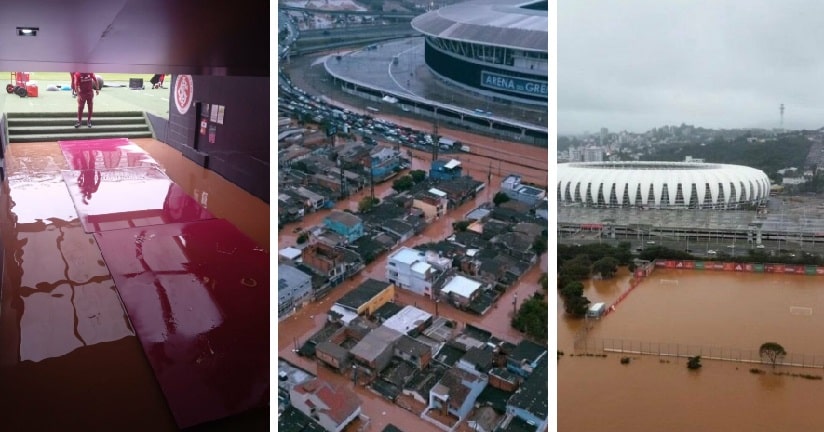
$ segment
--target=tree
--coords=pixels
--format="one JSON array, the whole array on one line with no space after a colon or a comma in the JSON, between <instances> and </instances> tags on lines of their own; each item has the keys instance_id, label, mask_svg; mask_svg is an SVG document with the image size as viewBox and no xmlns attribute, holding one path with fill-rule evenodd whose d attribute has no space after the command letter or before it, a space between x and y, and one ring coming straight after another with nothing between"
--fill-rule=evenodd
<instances>
[{"instance_id":1,"label":"tree","mask_svg":"<svg viewBox=\"0 0 824 432\"><path fill-rule=\"evenodd\" d=\"M569 283L560 290L560 294L564 301L564 308L566 313L576 316L584 316L586 313L590 302L583 294L583 283L575 281Z\"/></svg>"},{"instance_id":2,"label":"tree","mask_svg":"<svg viewBox=\"0 0 824 432\"><path fill-rule=\"evenodd\" d=\"M542 299L533 297L523 302L517 313L513 318L511 324L513 327L539 340L546 340L548 327L548 304Z\"/></svg>"},{"instance_id":3,"label":"tree","mask_svg":"<svg viewBox=\"0 0 824 432\"><path fill-rule=\"evenodd\" d=\"M696 370L701 368L702 366L700 362L700 354L699 356L689 357L688 363L687 364L687 368L692 370Z\"/></svg>"},{"instance_id":4,"label":"tree","mask_svg":"<svg viewBox=\"0 0 824 432\"><path fill-rule=\"evenodd\" d=\"M465 232L471 223L470 221L464 220L453 223L453 229L457 232Z\"/></svg>"},{"instance_id":5,"label":"tree","mask_svg":"<svg viewBox=\"0 0 824 432\"><path fill-rule=\"evenodd\" d=\"M494 206L498 206L503 203L510 201L510 197L506 194L503 192L499 192L494 195L493 200Z\"/></svg>"},{"instance_id":6,"label":"tree","mask_svg":"<svg viewBox=\"0 0 824 432\"><path fill-rule=\"evenodd\" d=\"M297 237L297 242L298 244L302 244L306 242L309 238L308 233L304 232Z\"/></svg>"},{"instance_id":7,"label":"tree","mask_svg":"<svg viewBox=\"0 0 824 432\"><path fill-rule=\"evenodd\" d=\"M414 183L419 183L425 180L426 176L426 172L422 170L412 170L414 171L410 171L409 175L410 175Z\"/></svg>"},{"instance_id":8,"label":"tree","mask_svg":"<svg viewBox=\"0 0 824 432\"><path fill-rule=\"evenodd\" d=\"M374 198L370 196L366 196L359 201L358 208L358 213L368 213L374 206L378 205L380 201L378 198Z\"/></svg>"},{"instance_id":9,"label":"tree","mask_svg":"<svg viewBox=\"0 0 824 432\"><path fill-rule=\"evenodd\" d=\"M593 273L598 274L603 278L606 279L612 278L618 270L618 260L612 257L604 257L593 263Z\"/></svg>"},{"instance_id":10,"label":"tree","mask_svg":"<svg viewBox=\"0 0 824 432\"><path fill-rule=\"evenodd\" d=\"M787 353L781 345L777 343L773 342L767 342L762 344L759 350L759 353L763 361L770 363L774 368L778 362L782 360Z\"/></svg>"},{"instance_id":11,"label":"tree","mask_svg":"<svg viewBox=\"0 0 824 432\"><path fill-rule=\"evenodd\" d=\"M546 237L542 236L537 236L532 244L532 248L535 253L540 256L547 251L547 242Z\"/></svg>"},{"instance_id":12,"label":"tree","mask_svg":"<svg viewBox=\"0 0 824 432\"><path fill-rule=\"evenodd\" d=\"M399 192L411 189L414 184L412 177L409 175L404 175L393 182L392 188Z\"/></svg>"}]
</instances>

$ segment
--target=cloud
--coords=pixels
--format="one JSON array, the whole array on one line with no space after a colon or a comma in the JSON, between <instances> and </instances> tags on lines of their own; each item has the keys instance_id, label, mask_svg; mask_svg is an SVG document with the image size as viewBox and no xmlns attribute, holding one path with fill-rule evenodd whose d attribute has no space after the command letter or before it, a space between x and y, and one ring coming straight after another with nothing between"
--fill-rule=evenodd
<instances>
[{"instance_id":1,"label":"cloud","mask_svg":"<svg viewBox=\"0 0 824 432\"><path fill-rule=\"evenodd\" d=\"M779 127L779 104L785 103L785 128L817 128L824 125L821 107L824 103L824 63L819 48L824 40L824 28L819 17L824 16L824 2L724 1L660 1L624 0L620 1L562 0L558 6L558 126L560 133L574 133L606 127L615 130L642 131L667 124L685 123L714 128Z\"/></svg>"}]
</instances>

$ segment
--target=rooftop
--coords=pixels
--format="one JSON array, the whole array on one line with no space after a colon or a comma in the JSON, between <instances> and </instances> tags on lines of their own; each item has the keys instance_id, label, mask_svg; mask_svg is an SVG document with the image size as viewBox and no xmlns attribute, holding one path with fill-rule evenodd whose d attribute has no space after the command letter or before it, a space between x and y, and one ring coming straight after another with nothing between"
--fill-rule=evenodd
<instances>
[{"instance_id":1,"label":"rooftop","mask_svg":"<svg viewBox=\"0 0 824 432\"><path fill-rule=\"evenodd\" d=\"M415 356L420 357L431 351L430 347L424 343L417 340L407 335L403 335L396 343L396 349L401 352Z\"/></svg>"},{"instance_id":2,"label":"rooftop","mask_svg":"<svg viewBox=\"0 0 824 432\"><path fill-rule=\"evenodd\" d=\"M338 424L342 423L360 407L361 403L360 398L351 390L344 386L334 387L329 383L316 378L296 386L293 391L300 394L313 394L329 408L320 408L319 410L323 412Z\"/></svg>"},{"instance_id":3,"label":"rooftop","mask_svg":"<svg viewBox=\"0 0 824 432\"><path fill-rule=\"evenodd\" d=\"M354 356L369 362L373 361L398 339L402 336L398 331L382 326L375 329L365 336L350 352Z\"/></svg>"},{"instance_id":4,"label":"rooftop","mask_svg":"<svg viewBox=\"0 0 824 432\"><path fill-rule=\"evenodd\" d=\"M349 227L353 227L361 223L362 223L361 219L357 216L351 213L338 210L334 210L325 218L337 222Z\"/></svg>"},{"instance_id":5,"label":"rooftop","mask_svg":"<svg viewBox=\"0 0 824 432\"><path fill-rule=\"evenodd\" d=\"M445 294L454 293L463 297L468 298L483 285L481 283L460 275L456 275L442 288L441 292Z\"/></svg>"},{"instance_id":6,"label":"rooftop","mask_svg":"<svg viewBox=\"0 0 824 432\"><path fill-rule=\"evenodd\" d=\"M382 292L388 288L391 284L389 283L369 278L358 286L347 293L338 300L336 304L352 309L356 310Z\"/></svg>"},{"instance_id":7,"label":"rooftop","mask_svg":"<svg viewBox=\"0 0 824 432\"><path fill-rule=\"evenodd\" d=\"M400 312L404 307L393 302L387 302L376 310L373 315L377 318L380 323Z\"/></svg>"},{"instance_id":8,"label":"rooftop","mask_svg":"<svg viewBox=\"0 0 824 432\"><path fill-rule=\"evenodd\" d=\"M530 2L522 0L476 0L450 5L416 17L412 22L413 28L425 34L447 39L544 52L548 52L547 36L549 25L547 9L523 7L523 5Z\"/></svg>"},{"instance_id":9,"label":"rooftop","mask_svg":"<svg viewBox=\"0 0 824 432\"><path fill-rule=\"evenodd\" d=\"M525 360L531 363L536 361L547 353L547 348L528 340L522 340L516 347L513 352L509 355L510 359L520 362L520 361Z\"/></svg>"},{"instance_id":10,"label":"rooftop","mask_svg":"<svg viewBox=\"0 0 824 432\"><path fill-rule=\"evenodd\" d=\"M407 305L399 312L386 320L382 325L397 331L403 334L407 334L412 331L420 327L428 320L432 318L431 314L414 306Z\"/></svg>"},{"instance_id":11,"label":"rooftop","mask_svg":"<svg viewBox=\"0 0 824 432\"><path fill-rule=\"evenodd\" d=\"M326 432L325 429L316 422L292 406L288 406L285 411L279 414L278 421L277 430L281 432Z\"/></svg>"},{"instance_id":12,"label":"rooftop","mask_svg":"<svg viewBox=\"0 0 824 432\"><path fill-rule=\"evenodd\" d=\"M402 247L397 251L390 255L389 259L396 262L410 265L417 261L420 261L424 260L424 253L415 249L410 248L406 247Z\"/></svg>"},{"instance_id":13,"label":"rooftop","mask_svg":"<svg viewBox=\"0 0 824 432\"><path fill-rule=\"evenodd\" d=\"M526 410L528 412L540 418L547 418L548 414L548 357L545 356L540 362L533 372L524 382L521 386L510 399L508 405Z\"/></svg>"}]
</instances>

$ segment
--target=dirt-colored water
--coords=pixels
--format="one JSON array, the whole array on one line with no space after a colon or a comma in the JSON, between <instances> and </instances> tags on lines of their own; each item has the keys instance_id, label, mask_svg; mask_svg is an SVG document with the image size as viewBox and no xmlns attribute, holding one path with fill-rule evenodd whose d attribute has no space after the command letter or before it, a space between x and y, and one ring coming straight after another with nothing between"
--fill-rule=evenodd
<instances>
[{"instance_id":1,"label":"dirt-colored water","mask_svg":"<svg viewBox=\"0 0 824 432\"><path fill-rule=\"evenodd\" d=\"M719 430L754 431L820 430L824 414L816 405L824 395L824 381L772 375L768 366L743 363L703 360L699 372L686 369L686 359L633 355L630 365L619 364L620 354L608 354L607 358L571 356L575 336L583 322L565 317L561 311L558 321L558 347L566 354L558 362L558 431L598 431L606 428L617 431L672 431ZM588 333L590 337L728 347L757 350L762 342L779 341L789 352L808 353L823 352L824 344L816 335L821 324L824 302L822 279L812 276L752 274L665 270L658 269ZM625 271L613 280L588 282L584 293L590 300L610 303L629 287L629 277ZM824 376L824 369L778 367L777 371ZM790 312L790 306L812 308L812 315L795 313ZM767 371L764 375L750 374L749 369L755 366Z\"/></svg>"}]
</instances>

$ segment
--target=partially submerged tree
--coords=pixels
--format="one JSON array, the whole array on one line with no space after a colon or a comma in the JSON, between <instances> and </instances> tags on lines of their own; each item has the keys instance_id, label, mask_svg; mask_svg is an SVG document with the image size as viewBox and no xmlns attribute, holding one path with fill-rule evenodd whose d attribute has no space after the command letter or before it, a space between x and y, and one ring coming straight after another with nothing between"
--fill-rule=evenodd
<instances>
[{"instance_id":1,"label":"partially submerged tree","mask_svg":"<svg viewBox=\"0 0 824 432\"><path fill-rule=\"evenodd\" d=\"M687 365L687 368L692 370L696 370L701 368L702 366L700 362L700 354L699 356L689 357Z\"/></svg>"},{"instance_id":2,"label":"partially submerged tree","mask_svg":"<svg viewBox=\"0 0 824 432\"><path fill-rule=\"evenodd\" d=\"M773 342L767 342L762 344L759 350L759 353L763 361L770 363L774 367L782 360L787 353L781 345L777 343Z\"/></svg>"}]
</instances>

